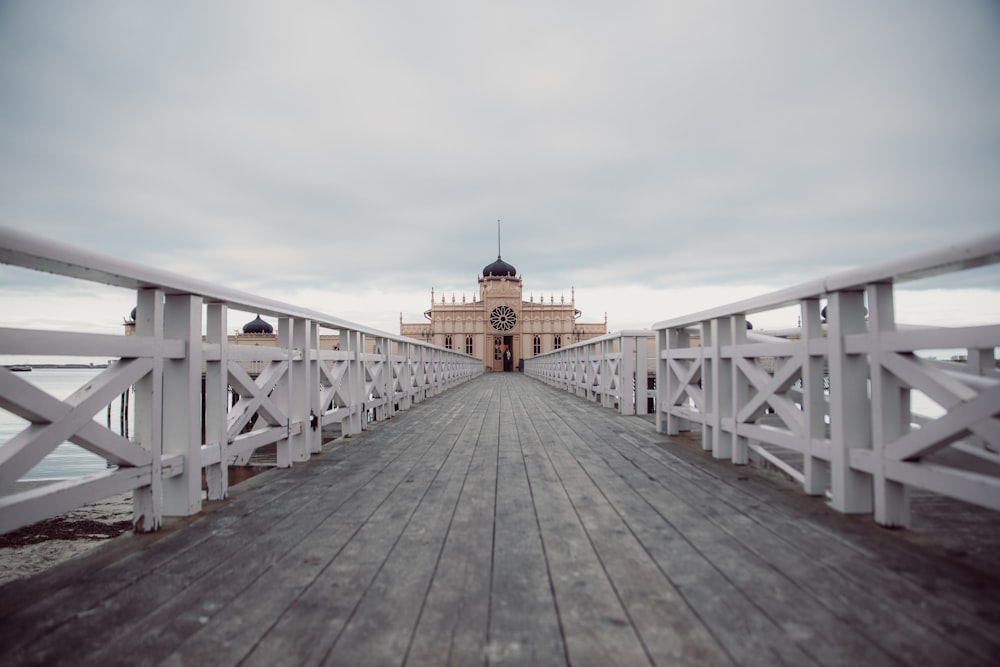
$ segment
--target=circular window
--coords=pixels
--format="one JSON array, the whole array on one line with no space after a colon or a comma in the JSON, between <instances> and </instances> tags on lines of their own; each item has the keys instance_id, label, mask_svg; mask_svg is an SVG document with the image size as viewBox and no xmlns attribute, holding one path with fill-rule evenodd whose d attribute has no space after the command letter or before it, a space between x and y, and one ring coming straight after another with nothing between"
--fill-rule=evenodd
<instances>
[{"instance_id":1,"label":"circular window","mask_svg":"<svg viewBox=\"0 0 1000 667\"><path fill-rule=\"evenodd\" d=\"M492 310L490 316L490 322L494 329L500 331L509 331L516 325L517 317L513 309L506 305L501 305Z\"/></svg>"}]
</instances>

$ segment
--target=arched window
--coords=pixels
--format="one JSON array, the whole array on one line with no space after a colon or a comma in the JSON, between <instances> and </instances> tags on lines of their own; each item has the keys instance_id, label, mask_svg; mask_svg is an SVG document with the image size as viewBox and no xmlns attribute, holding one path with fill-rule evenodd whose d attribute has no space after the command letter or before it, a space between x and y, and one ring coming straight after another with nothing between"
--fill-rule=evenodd
<instances>
[{"instance_id":1,"label":"arched window","mask_svg":"<svg viewBox=\"0 0 1000 667\"><path fill-rule=\"evenodd\" d=\"M473 337L467 334L465 342L465 350L466 354L471 355L473 354Z\"/></svg>"},{"instance_id":2,"label":"arched window","mask_svg":"<svg viewBox=\"0 0 1000 667\"><path fill-rule=\"evenodd\" d=\"M533 354L537 356L541 353L541 339L539 335L535 335L533 339Z\"/></svg>"},{"instance_id":3,"label":"arched window","mask_svg":"<svg viewBox=\"0 0 1000 667\"><path fill-rule=\"evenodd\" d=\"M562 345L561 335L557 333L554 337L554 349L561 349Z\"/></svg>"},{"instance_id":4,"label":"arched window","mask_svg":"<svg viewBox=\"0 0 1000 667\"><path fill-rule=\"evenodd\" d=\"M450 334L445 336L445 348L450 349L448 350L453 349L453 343L452 334L451 336Z\"/></svg>"}]
</instances>

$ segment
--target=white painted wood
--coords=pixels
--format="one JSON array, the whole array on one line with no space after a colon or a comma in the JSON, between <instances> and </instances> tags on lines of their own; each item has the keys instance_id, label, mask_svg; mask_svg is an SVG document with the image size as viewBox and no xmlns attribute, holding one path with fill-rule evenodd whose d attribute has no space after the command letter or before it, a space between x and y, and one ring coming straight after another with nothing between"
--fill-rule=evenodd
<instances>
[{"instance_id":1,"label":"white painted wood","mask_svg":"<svg viewBox=\"0 0 1000 667\"><path fill-rule=\"evenodd\" d=\"M151 478L151 465L139 467L130 467L99 472L76 480L65 480L6 496L0 497L0 533L7 532L105 498L127 492L135 488L149 485Z\"/></svg>"},{"instance_id":2,"label":"white painted wood","mask_svg":"<svg viewBox=\"0 0 1000 667\"><path fill-rule=\"evenodd\" d=\"M830 294L828 334L831 348L829 358L830 375L831 449L831 503L834 508L844 513L867 513L872 511L872 486L870 477L852 469L850 465L850 450L856 448L871 448L870 406L867 359L861 354L850 354L844 347L845 336L866 331L864 299L861 290Z\"/></svg>"},{"instance_id":3,"label":"white painted wood","mask_svg":"<svg viewBox=\"0 0 1000 667\"><path fill-rule=\"evenodd\" d=\"M170 294L165 297L163 328L165 338L183 341L189 353L184 359L164 359L162 393L163 408L162 437L163 455L178 454L185 458L185 471L181 476L163 480L163 513L168 516L189 516L201 510L201 414L201 358L202 302L200 297L183 294Z\"/></svg>"},{"instance_id":4,"label":"white painted wood","mask_svg":"<svg viewBox=\"0 0 1000 667\"><path fill-rule=\"evenodd\" d=\"M802 299L800 309L802 325L801 340L802 344L798 352L800 360L802 385L801 402L805 429L802 449L803 461L802 481L805 494L819 497L826 493L830 483L828 463L829 455L819 458L816 443L822 442L829 446L826 421L829 412L824 390L824 354L817 354L816 342L824 336L820 314L820 303L818 298Z\"/></svg>"},{"instance_id":5,"label":"white painted wood","mask_svg":"<svg viewBox=\"0 0 1000 667\"><path fill-rule=\"evenodd\" d=\"M126 358L149 357L157 355L167 358L183 358L185 354L184 345L179 341L160 341L144 336L129 336L7 328L0 328L0 337L3 341L4 355L48 355L57 349L62 356L78 356L108 358L122 357Z\"/></svg>"},{"instance_id":6,"label":"white painted wood","mask_svg":"<svg viewBox=\"0 0 1000 667\"><path fill-rule=\"evenodd\" d=\"M135 335L121 336L0 328L0 355L100 356L112 359L110 367L65 401L56 399L0 368L0 408L26 417L31 423L24 433L0 447L0 487L12 487L22 474L61 442L68 439L120 467L103 475L48 485L26 496L16 493L2 502L4 530L116 493L133 490L134 523L138 531L157 530L164 514L185 515L199 511L201 500L201 479L204 472L211 499L224 498L229 464L247 461L256 448L286 442L278 457L301 460L320 450L319 426L340 421L362 430L365 407L377 405L380 418L483 372L481 360L352 323L339 318L84 251L0 227L0 262L136 290ZM282 340L279 347L228 345L226 314L231 307L295 322L292 340ZM132 386L134 393L134 443L101 426L92 417ZM318 348L320 326L344 333L348 351L321 354ZM364 335L379 339L379 355L364 355ZM239 362L260 364L260 374L252 378ZM227 409L229 385L241 396L235 405ZM364 378L373 378L372 399L364 393ZM205 438L201 434L201 403L205 405ZM420 380L411 378L416 364L422 364ZM253 431L242 432L253 419ZM205 339L200 328L205 318Z\"/></svg>"},{"instance_id":7,"label":"white painted wood","mask_svg":"<svg viewBox=\"0 0 1000 667\"><path fill-rule=\"evenodd\" d=\"M228 446L227 417L228 413L228 380L229 372L227 324L228 309L225 304L209 304L206 308L206 342L210 345L219 345L219 357L205 360L205 446L214 449L212 463L207 466L203 455L202 462L205 467L207 494L208 500L221 500L228 496L228 458L226 450Z\"/></svg>"},{"instance_id":8,"label":"white painted wood","mask_svg":"<svg viewBox=\"0 0 1000 667\"><path fill-rule=\"evenodd\" d=\"M308 451L310 456L322 452L322 436L320 418L322 411L320 404L320 370L321 366L319 328L317 323L310 321L308 327L309 354L308 359L308 370L309 378L306 383L306 389L308 408L309 447Z\"/></svg>"},{"instance_id":9,"label":"white painted wood","mask_svg":"<svg viewBox=\"0 0 1000 667\"><path fill-rule=\"evenodd\" d=\"M833 508L854 514L874 511L876 521L888 525L907 525L909 518L908 487L919 487L988 506L1000 505L994 482L1000 475L1000 468L990 457L1000 452L1000 375L995 352L1000 344L1000 326L993 324L971 327L896 325L893 312L894 285L916 278L999 261L1000 234L937 251L838 274L764 296L657 323L658 429L672 434L671 420L684 418L702 424L703 445L717 455L729 437L737 452L742 438L803 453L802 469L794 474L808 494L821 495L829 491ZM736 328L731 327L733 344L720 339L723 322L786 306L798 297L802 326L780 332L748 333L745 343ZM921 350L965 349L969 360L943 361L921 358ZM941 407L943 415L923 415L913 411L917 391ZM675 343L676 332L701 328L703 334L699 349ZM828 299L829 323L820 322L822 299ZM730 416L721 397L732 392L734 411ZM731 377L720 371L730 358L735 365ZM690 371L698 358L703 360L700 375ZM728 376L734 384L746 380L748 387L723 385ZM871 312L866 320L865 295ZM983 453L979 458L969 455L972 450Z\"/></svg>"},{"instance_id":10,"label":"white painted wood","mask_svg":"<svg viewBox=\"0 0 1000 667\"><path fill-rule=\"evenodd\" d=\"M872 346L869 354L871 390L871 407L873 463L873 497L875 521L883 525L904 527L909 525L910 519L908 490L905 484L887 477L885 467L886 445L896 440L910 430L909 414L910 392L903 384L898 376L883 365L883 356L899 357L895 352L885 353L881 345L881 335L895 330L895 320L892 284L879 283L868 286L869 325L872 341Z\"/></svg>"},{"instance_id":11,"label":"white painted wood","mask_svg":"<svg viewBox=\"0 0 1000 667\"><path fill-rule=\"evenodd\" d=\"M163 507L162 461L163 457L162 438L163 410L162 395L163 373L163 357L155 354L152 358L152 370L134 383L135 407L135 436L140 446L151 454L150 482L137 487L133 493L133 525L136 532L149 532L157 530L162 525ZM155 347L163 345L164 293L162 289L141 289L137 291L136 322L135 335L152 340Z\"/></svg>"},{"instance_id":12,"label":"white painted wood","mask_svg":"<svg viewBox=\"0 0 1000 667\"><path fill-rule=\"evenodd\" d=\"M751 384L745 371L751 369L756 372L759 367L747 365L740 351L748 346L746 320L744 314L737 314L729 318L729 330L728 335L731 346L730 358L726 362L730 377L731 392L726 416L732 419L733 424L730 436L731 445L730 460L734 465L745 465L749 463L748 438L741 431L742 424L739 416L745 403L751 399ZM788 387L779 377L774 379L782 391Z\"/></svg>"}]
</instances>

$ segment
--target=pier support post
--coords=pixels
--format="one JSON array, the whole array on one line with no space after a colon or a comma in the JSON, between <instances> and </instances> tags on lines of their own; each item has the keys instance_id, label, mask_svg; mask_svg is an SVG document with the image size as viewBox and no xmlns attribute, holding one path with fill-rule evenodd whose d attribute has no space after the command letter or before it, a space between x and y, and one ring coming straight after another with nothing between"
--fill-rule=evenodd
<instances>
[{"instance_id":1,"label":"pier support post","mask_svg":"<svg viewBox=\"0 0 1000 667\"><path fill-rule=\"evenodd\" d=\"M723 356L723 347L731 347L731 335L729 318L715 318L703 324L703 336L709 331L707 351L708 373L703 373L703 381L707 376L706 398L709 402L709 412L706 432L703 438L703 448L711 450L714 458L732 458L732 446L731 435L723 432L724 419L732 420L732 360Z\"/></svg>"},{"instance_id":2,"label":"pier support post","mask_svg":"<svg viewBox=\"0 0 1000 667\"><path fill-rule=\"evenodd\" d=\"M284 414L285 419L284 428L284 437L276 442L276 466L280 468L287 468L292 466L291 442L290 442L292 423L291 413L292 409L291 395L294 370L293 366L292 333L292 319L288 317L279 317L278 322L278 347L284 351L287 365L284 373L272 392L272 397L276 406L280 408Z\"/></svg>"},{"instance_id":3,"label":"pier support post","mask_svg":"<svg viewBox=\"0 0 1000 667\"><path fill-rule=\"evenodd\" d=\"M833 292L829 297L828 320L828 335L830 378L831 448L831 507L845 513L870 513L872 509L872 484L870 476L851 467L851 452L855 449L871 449L871 421L868 382L868 362L865 355L847 350L847 337L866 332L863 291L851 291Z\"/></svg>"},{"instance_id":4,"label":"pier support post","mask_svg":"<svg viewBox=\"0 0 1000 667\"><path fill-rule=\"evenodd\" d=\"M219 359L205 360L205 436L206 444L217 449L219 461L206 466L205 471L208 500L223 500L228 494L227 416L228 412L228 355L227 318L228 310L226 304L208 304L206 311L206 343L213 345L218 345L220 350Z\"/></svg>"},{"instance_id":5,"label":"pier support post","mask_svg":"<svg viewBox=\"0 0 1000 667\"><path fill-rule=\"evenodd\" d=\"M158 353L154 355L151 372L136 382L134 387L135 399L135 437L141 447L150 452L152 461L150 485L136 488L133 493L133 527L136 532L153 532L162 525L163 506L162 455L162 430L163 408L162 397L163 375L163 357ZM163 343L164 291L157 289L142 289L137 291L136 324L135 335ZM157 349L162 349L162 345L157 344Z\"/></svg>"},{"instance_id":6,"label":"pier support post","mask_svg":"<svg viewBox=\"0 0 1000 667\"><path fill-rule=\"evenodd\" d=\"M874 456L873 466L874 518L878 524L893 527L907 527L910 521L908 489L906 485L886 478L885 448L909 431L910 415L910 392L893 373L885 369L881 362L883 356L881 338L882 333L895 331L893 287L891 283L879 283L868 286L869 326L871 337L871 348L869 352L872 402L872 432Z\"/></svg>"},{"instance_id":7,"label":"pier support post","mask_svg":"<svg viewBox=\"0 0 1000 667\"><path fill-rule=\"evenodd\" d=\"M321 395L322 389L320 381L321 375L320 365L322 364L320 345L320 331L319 326L316 322L310 321L307 329L309 345L309 353L307 365L309 375L306 385L308 408L308 426L310 433L308 441L310 454L319 454L322 450L322 418Z\"/></svg>"},{"instance_id":8,"label":"pier support post","mask_svg":"<svg viewBox=\"0 0 1000 667\"><path fill-rule=\"evenodd\" d=\"M750 383L739 368L737 361L740 346L748 344L746 321L745 314L738 314L729 318L730 329L729 336L732 351L727 362L730 370L731 394L729 409L729 415L732 421L732 429L730 434L730 459L733 464L740 465L745 465L749 463L748 445L748 438L740 434L740 423L737 418L740 412L740 408L749 400L750 388Z\"/></svg>"},{"instance_id":9,"label":"pier support post","mask_svg":"<svg viewBox=\"0 0 1000 667\"><path fill-rule=\"evenodd\" d=\"M633 335L627 335L623 333L620 337L620 346L621 356L619 364L619 410L620 414L629 416L637 414L637 408L639 404L644 405L645 397L645 380L640 384L637 372L637 343L642 340Z\"/></svg>"},{"instance_id":10,"label":"pier support post","mask_svg":"<svg viewBox=\"0 0 1000 667\"><path fill-rule=\"evenodd\" d=\"M363 340L361 332L341 329L341 348L349 353L344 381L347 385L347 394L349 398L350 413L347 419L343 422L343 431L346 436L361 433L365 417L366 405L366 399L364 395L364 363L362 358L363 348Z\"/></svg>"},{"instance_id":11,"label":"pier support post","mask_svg":"<svg viewBox=\"0 0 1000 667\"><path fill-rule=\"evenodd\" d=\"M806 494L816 496L824 495L830 483L829 467L826 462L813 454L816 444L828 438L826 421L827 407L825 396L824 356L817 353L814 348L822 344L824 335L820 315L820 303L818 299L805 299L801 303L802 339L803 350L802 371L802 408L806 431L805 435L803 468L804 478L803 489Z\"/></svg>"},{"instance_id":12,"label":"pier support post","mask_svg":"<svg viewBox=\"0 0 1000 667\"><path fill-rule=\"evenodd\" d=\"M290 338L288 342L288 359L287 415L289 431L287 442L287 465L308 460L312 449L313 430L310 423L310 416L312 385L315 380L318 388L318 378L313 375L311 363L312 342L310 335L313 326L310 320L296 317L288 320L290 328Z\"/></svg>"},{"instance_id":13,"label":"pier support post","mask_svg":"<svg viewBox=\"0 0 1000 667\"><path fill-rule=\"evenodd\" d=\"M202 298L186 294L166 295L164 310L164 338L184 341L187 354L183 359L165 359L163 369L163 455L180 454L184 460L183 474L163 480L163 511L166 516L189 516L201 510L201 362Z\"/></svg>"},{"instance_id":14,"label":"pier support post","mask_svg":"<svg viewBox=\"0 0 1000 667\"><path fill-rule=\"evenodd\" d=\"M407 342L397 342L396 344L401 357L400 364L400 384L402 392L399 401L400 410L409 410L412 404L413 380L413 369L412 371L414 345Z\"/></svg>"}]
</instances>

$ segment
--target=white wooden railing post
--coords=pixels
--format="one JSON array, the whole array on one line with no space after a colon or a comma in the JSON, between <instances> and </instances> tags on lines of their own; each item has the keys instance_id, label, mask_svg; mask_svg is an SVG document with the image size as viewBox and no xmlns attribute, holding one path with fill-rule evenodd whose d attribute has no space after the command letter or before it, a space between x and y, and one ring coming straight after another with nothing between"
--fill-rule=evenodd
<instances>
[{"instance_id":1,"label":"white wooden railing post","mask_svg":"<svg viewBox=\"0 0 1000 667\"><path fill-rule=\"evenodd\" d=\"M402 392L400 399L400 410L408 410L412 404L413 388L413 374L412 369L414 345L407 342L397 342L399 352L402 358L400 364L400 370L401 376L399 381Z\"/></svg>"},{"instance_id":2,"label":"white wooden railing post","mask_svg":"<svg viewBox=\"0 0 1000 667\"><path fill-rule=\"evenodd\" d=\"M423 400L425 368L425 358L426 348L420 345L411 361L414 369L412 380L413 385L411 391L414 403L418 403Z\"/></svg>"},{"instance_id":3,"label":"white wooden railing post","mask_svg":"<svg viewBox=\"0 0 1000 667\"><path fill-rule=\"evenodd\" d=\"M276 465L280 468L291 467L293 458L291 447L292 409L292 387L296 370L293 365L293 348L292 317L279 317L278 322L278 347L282 350L287 361L287 365L283 374L272 392L272 397L276 406L280 408L285 416L284 435L276 444Z\"/></svg>"},{"instance_id":4,"label":"white wooden railing post","mask_svg":"<svg viewBox=\"0 0 1000 667\"><path fill-rule=\"evenodd\" d=\"M205 471L208 500L220 500L228 495L227 417L228 409L228 352L227 319L228 309L225 304L213 303L206 307L206 344L219 347L219 357L205 361L205 442L212 450L212 457L219 459L206 466Z\"/></svg>"},{"instance_id":5,"label":"white wooden railing post","mask_svg":"<svg viewBox=\"0 0 1000 667\"><path fill-rule=\"evenodd\" d=\"M640 386L637 370L638 361L637 356L637 350L640 343L645 344L644 340L632 335L621 334L621 359L619 368L620 376L620 382L619 391L621 396L619 402L619 410L620 414L629 416L637 414L638 403L645 404L645 379ZM646 354L644 348L642 354Z\"/></svg>"},{"instance_id":6,"label":"white wooden railing post","mask_svg":"<svg viewBox=\"0 0 1000 667\"><path fill-rule=\"evenodd\" d=\"M636 403L635 408L636 414L644 416L649 414L649 384L650 361L649 354L652 341L651 336L645 335L634 340L635 354L635 361L633 370L635 381Z\"/></svg>"},{"instance_id":7,"label":"white wooden railing post","mask_svg":"<svg viewBox=\"0 0 1000 667\"><path fill-rule=\"evenodd\" d=\"M851 451L855 449L868 449L871 445L871 425L868 380L868 362L864 354L847 351L847 340L849 336L866 333L863 293L860 289L832 292L829 297L828 322L829 365L830 369L831 462L831 506L844 513L868 513L872 511L872 485L870 476L851 467Z\"/></svg>"},{"instance_id":8,"label":"white wooden railing post","mask_svg":"<svg viewBox=\"0 0 1000 667\"><path fill-rule=\"evenodd\" d=\"M344 435L352 435L361 433L365 416L364 377L364 363L361 357L363 350L363 342L361 332L344 329L341 333L341 348L349 353L344 380L348 388L346 393L349 397L349 415L344 424Z\"/></svg>"},{"instance_id":9,"label":"white wooden railing post","mask_svg":"<svg viewBox=\"0 0 1000 667\"><path fill-rule=\"evenodd\" d=\"M997 373L997 360L995 356L994 348L978 348L972 347L967 349L967 355L966 366L970 371L981 377ZM984 437L975 433L970 433L966 440L969 446L984 450L988 449L988 440Z\"/></svg>"},{"instance_id":10,"label":"white wooden railing post","mask_svg":"<svg viewBox=\"0 0 1000 667\"><path fill-rule=\"evenodd\" d=\"M186 358L165 360L163 370L163 453L181 455L185 464L182 474L163 480L163 511L166 516L188 516L201 510L201 333L202 298L186 294L166 295L163 325L165 338L183 341L187 351Z\"/></svg>"},{"instance_id":11,"label":"white wooden railing post","mask_svg":"<svg viewBox=\"0 0 1000 667\"><path fill-rule=\"evenodd\" d=\"M394 415L396 402L395 397L396 373L396 367L393 352L393 344L391 339L383 337L379 339L378 347L381 351L381 361L383 369L382 376L383 400L383 419L391 418Z\"/></svg>"},{"instance_id":12,"label":"white wooden railing post","mask_svg":"<svg viewBox=\"0 0 1000 667\"><path fill-rule=\"evenodd\" d=\"M818 349L825 344L820 312L820 302L818 298L802 299L800 306L802 326L801 342L802 366L802 400L803 420L806 431L803 452L803 489L806 494L817 496L824 495L830 482L829 468L825 461L816 455L817 443L828 440L826 417L828 412L825 394L824 379L825 355Z\"/></svg>"},{"instance_id":13,"label":"white wooden railing post","mask_svg":"<svg viewBox=\"0 0 1000 667\"><path fill-rule=\"evenodd\" d=\"M656 331L657 343L656 376L656 404L657 426L658 432L665 433L669 435L677 435L680 431L683 423L685 431L688 427L686 420L683 421L672 413L674 395L679 389L680 381L671 368L671 350L690 347L690 341L689 336L681 330L673 329L661 329Z\"/></svg>"},{"instance_id":14,"label":"white wooden railing post","mask_svg":"<svg viewBox=\"0 0 1000 667\"><path fill-rule=\"evenodd\" d=\"M310 427L310 398L312 383L319 380L311 373L310 354L312 345L310 340L311 320L296 317L291 319L291 343L289 353L289 435L288 439L290 459L293 463L305 461L309 459L312 448L313 431Z\"/></svg>"},{"instance_id":15,"label":"white wooden railing post","mask_svg":"<svg viewBox=\"0 0 1000 667\"><path fill-rule=\"evenodd\" d=\"M731 415L732 386L730 366L724 363L722 347L729 344L729 323L722 318L714 318L703 323L702 332L704 338L707 332L706 360L708 373L703 373L703 381L707 376L706 400L709 407L703 440L703 448L711 451L714 458L729 458L731 454L730 443L722 432L724 418Z\"/></svg>"},{"instance_id":16,"label":"white wooden railing post","mask_svg":"<svg viewBox=\"0 0 1000 667\"><path fill-rule=\"evenodd\" d=\"M142 289L137 291L136 323L135 336L154 340L155 350L151 372L135 383L134 390L135 437L140 446L150 452L152 458L150 485L136 488L133 494L133 525L136 532L153 532L162 525L163 505L162 457L163 450L162 431L163 408L162 397L164 360L160 352L163 340L164 292L158 289Z\"/></svg>"},{"instance_id":17,"label":"white wooden railing post","mask_svg":"<svg viewBox=\"0 0 1000 667\"><path fill-rule=\"evenodd\" d=\"M322 427L320 416L322 409L320 405L321 397L320 376L321 378L320 331L318 323L310 321L307 329L309 345L307 366L308 376L306 387L308 406L309 454L321 453L323 444Z\"/></svg>"},{"instance_id":18,"label":"white wooden railing post","mask_svg":"<svg viewBox=\"0 0 1000 667\"><path fill-rule=\"evenodd\" d=\"M749 464L748 445L748 438L741 434L741 424L737 418L743 405L749 400L750 392L750 384L739 368L737 358L740 353L740 347L748 343L747 335L746 318L744 314L737 314L729 318L729 335L731 350L728 360L731 389L730 401L728 412L732 420L732 430L729 435L730 443L730 459L732 463L739 465Z\"/></svg>"},{"instance_id":19,"label":"white wooden railing post","mask_svg":"<svg viewBox=\"0 0 1000 667\"><path fill-rule=\"evenodd\" d=\"M867 290L869 310L869 330L871 338L870 361L872 431L874 512L875 521L883 525L904 527L909 525L909 495L906 485L886 478L885 447L909 431L910 411L908 407L910 402L909 392L894 374L883 367L882 334L895 332L894 301L893 287L891 283L877 283L869 286Z\"/></svg>"}]
</instances>

